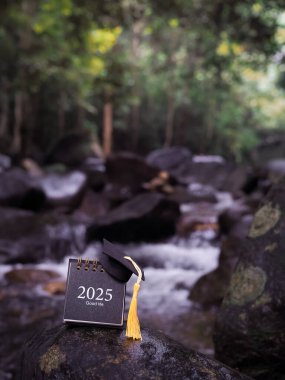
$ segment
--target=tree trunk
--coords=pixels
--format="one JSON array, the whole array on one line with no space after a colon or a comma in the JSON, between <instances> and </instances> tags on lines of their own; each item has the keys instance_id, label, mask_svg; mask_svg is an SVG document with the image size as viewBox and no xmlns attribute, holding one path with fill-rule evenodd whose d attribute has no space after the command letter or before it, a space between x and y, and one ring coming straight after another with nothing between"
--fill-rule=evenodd
<instances>
[{"instance_id":1,"label":"tree trunk","mask_svg":"<svg viewBox=\"0 0 285 380\"><path fill-rule=\"evenodd\" d=\"M200 152L201 154L205 154L209 149L210 148L212 143L213 143L214 133L214 122L216 111L216 106L214 96L210 97L209 102L207 109L206 120L205 118L206 126L206 133L204 137L206 138L202 139L201 144L202 148Z\"/></svg>"},{"instance_id":2,"label":"tree trunk","mask_svg":"<svg viewBox=\"0 0 285 380\"><path fill-rule=\"evenodd\" d=\"M80 105L78 105L77 108L77 117L76 130L81 131L82 131L84 127L85 117L85 109Z\"/></svg>"},{"instance_id":3,"label":"tree trunk","mask_svg":"<svg viewBox=\"0 0 285 380\"><path fill-rule=\"evenodd\" d=\"M58 108L58 120L59 134L61 137L64 133L65 129L65 94L63 90L61 90L59 95Z\"/></svg>"},{"instance_id":4,"label":"tree trunk","mask_svg":"<svg viewBox=\"0 0 285 380\"><path fill-rule=\"evenodd\" d=\"M137 104L132 106L131 115L131 121L132 135L131 142L132 149L134 152L137 148L139 136L140 124L140 106ZM132 96L137 98L138 96L138 88L134 88Z\"/></svg>"},{"instance_id":5,"label":"tree trunk","mask_svg":"<svg viewBox=\"0 0 285 380\"><path fill-rule=\"evenodd\" d=\"M37 123L38 105L38 96L29 94L26 93L23 102L23 107L24 113L22 133L24 135L22 141L22 153L26 156L30 156L32 157L35 152L35 146L37 151L37 147L38 141L34 140L38 137L35 133ZM39 136L40 138L43 136Z\"/></svg>"},{"instance_id":6,"label":"tree trunk","mask_svg":"<svg viewBox=\"0 0 285 380\"><path fill-rule=\"evenodd\" d=\"M139 20L133 23L132 36L131 43L133 64L132 69L132 73L134 84L132 89L132 93L133 103L131 111L131 120L130 124L131 128L131 141L132 149L135 150L137 149L140 127L140 98L141 94L139 80L140 73L139 68L136 63L139 62L140 56L140 44L141 36L144 26L144 20Z\"/></svg>"},{"instance_id":7,"label":"tree trunk","mask_svg":"<svg viewBox=\"0 0 285 380\"><path fill-rule=\"evenodd\" d=\"M22 141L21 130L23 118L23 93L21 92L17 92L15 96L14 115L14 126L13 130L12 147L12 151L15 153L19 153L21 150Z\"/></svg>"},{"instance_id":8,"label":"tree trunk","mask_svg":"<svg viewBox=\"0 0 285 380\"><path fill-rule=\"evenodd\" d=\"M173 140L174 130L174 116L175 112L174 101L173 96L170 94L167 99L167 111L166 122L165 135L165 139L164 146L167 147L171 146Z\"/></svg>"},{"instance_id":9,"label":"tree trunk","mask_svg":"<svg viewBox=\"0 0 285 380\"><path fill-rule=\"evenodd\" d=\"M28 71L24 65L19 72L19 85L18 89L15 94L14 115L14 124L11 147L12 151L17 154L19 153L23 153L23 125L25 122L25 127L28 128L28 123L27 116L29 113L29 101L28 97L29 87L29 76ZM27 24L22 30L20 35L19 46L24 56L29 53L31 48L33 35L30 26ZM21 5L23 15L30 17L34 15L36 11L37 7L37 2L34 0L22 0Z\"/></svg>"},{"instance_id":10,"label":"tree trunk","mask_svg":"<svg viewBox=\"0 0 285 380\"><path fill-rule=\"evenodd\" d=\"M6 80L3 84L2 89L1 106L0 104L1 109L0 124L0 137L5 137L6 134L8 130L9 114L9 104L7 92L7 85Z\"/></svg>"},{"instance_id":11,"label":"tree trunk","mask_svg":"<svg viewBox=\"0 0 285 380\"><path fill-rule=\"evenodd\" d=\"M105 156L111 155L110 154L112 150L112 145L113 125L112 121L113 111L113 107L111 101L109 100L104 104L103 117L103 151Z\"/></svg>"}]
</instances>

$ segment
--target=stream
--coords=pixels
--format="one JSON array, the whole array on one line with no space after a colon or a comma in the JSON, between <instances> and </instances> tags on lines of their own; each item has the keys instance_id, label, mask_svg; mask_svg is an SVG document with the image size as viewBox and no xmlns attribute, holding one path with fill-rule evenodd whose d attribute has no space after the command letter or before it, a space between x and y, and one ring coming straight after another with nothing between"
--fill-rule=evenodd
<instances>
[{"instance_id":1,"label":"stream","mask_svg":"<svg viewBox=\"0 0 285 380\"><path fill-rule=\"evenodd\" d=\"M213 356L212 329L215 318L215 308L204 309L200 306L191 302L188 298L192 286L201 276L217 267L220 250L219 243L215 231L210 227L207 229L193 232L184 236L174 236L158 243L145 243L120 245L126 254L131 256L144 268L146 280L142 284L139 296L138 309L141 324L160 330L187 346ZM6 301L2 316L1 330L4 334L3 339L8 341L3 348L13 351L13 347L21 340L19 333L28 336L28 332L36 327L43 327L62 320L64 296L62 292L53 295L45 291L42 282L32 284L11 284L5 287L0 294L0 299L12 297L13 302ZM57 280L65 282L67 271L68 254L60 263L53 261L44 261L38 264L26 264L0 265L0 272L2 282L5 274L15 269L49 270L56 273L60 276ZM201 204L201 208L206 207L212 216L212 221L217 222L218 214L224 209L230 206L233 201L230 193L218 193L218 202L214 204ZM82 254L83 258L95 258L101 248L101 243L94 243L88 245ZM126 314L128 309L133 286L137 277L133 276L127 285ZM181 210L184 215L193 211L194 204L181 204ZM15 352L5 359L3 365L9 366L15 356ZM14 332L14 338L9 334L9 330ZM199 204L195 203L195 209L199 210ZM2 379L10 378L7 373ZM83 232L83 227L77 230Z\"/></svg>"}]
</instances>

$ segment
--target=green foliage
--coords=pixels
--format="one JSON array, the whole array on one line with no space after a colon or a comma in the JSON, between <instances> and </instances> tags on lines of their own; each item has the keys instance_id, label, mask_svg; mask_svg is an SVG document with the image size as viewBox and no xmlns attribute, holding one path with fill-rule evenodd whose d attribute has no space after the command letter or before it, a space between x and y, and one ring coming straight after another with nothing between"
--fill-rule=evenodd
<instances>
[{"instance_id":1,"label":"green foliage","mask_svg":"<svg viewBox=\"0 0 285 380\"><path fill-rule=\"evenodd\" d=\"M285 42L285 7L282 0L245 0L199 2L190 0L151 1L125 0L101 2L88 0L18 0L0 4L0 117L6 112L6 136L11 142L15 133L13 118L16 94L25 94L26 109L22 112L22 144L20 148L22 154L33 154L36 146L43 151L61 135L72 129L85 128L98 136L102 135L102 111L105 100L111 100L114 106L115 147L119 149L129 147L122 143L122 138L116 140L116 136L125 136L125 141L130 141L135 132L139 138L132 148L145 152L165 144L166 126L171 115L173 133L171 143L186 145L196 153L218 153L240 160L258 143L260 131L282 127L285 123L285 105L283 100L284 78L284 62L273 58ZM8 98L9 112L4 110Z\"/></svg>"}]
</instances>

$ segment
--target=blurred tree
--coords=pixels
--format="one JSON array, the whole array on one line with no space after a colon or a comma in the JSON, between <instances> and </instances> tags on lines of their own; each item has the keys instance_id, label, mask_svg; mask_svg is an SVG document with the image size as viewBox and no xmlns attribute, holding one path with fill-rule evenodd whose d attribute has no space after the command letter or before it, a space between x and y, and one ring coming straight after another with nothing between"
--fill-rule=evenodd
<instances>
[{"instance_id":1,"label":"blurred tree","mask_svg":"<svg viewBox=\"0 0 285 380\"><path fill-rule=\"evenodd\" d=\"M284 107L282 100L282 91L274 87L274 81L283 69L282 57L276 60L276 53L282 56L282 46L285 41L285 27L282 17L285 7L282 0L240 0L199 2L191 0L142 0L125 0L100 2L88 0L15 0L11 1L3 0L0 5L0 149L15 154L41 156L54 141L72 130L88 130L93 139L101 139L106 154L110 153L113 145L115 149L130 149L142 152L164 145L180 144L189 146L194 152L219 153L240 160L257 142L260 129L278 127L283 124L282 111ZM271 100L258 83L267 83L270 77ZM274 111L274 119L269 117L272 101L279 105L279 113ZM250 69L253 74L249 81L248 76ZM282 86L282 74L278 82ZM274 80L271 73L275 70Z\"/></svg>"}]
</instances>

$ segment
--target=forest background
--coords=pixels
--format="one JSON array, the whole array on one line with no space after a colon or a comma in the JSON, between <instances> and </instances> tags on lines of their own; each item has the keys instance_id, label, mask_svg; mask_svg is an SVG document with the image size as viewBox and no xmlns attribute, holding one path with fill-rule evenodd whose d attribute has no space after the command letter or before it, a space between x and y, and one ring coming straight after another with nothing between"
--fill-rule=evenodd
<instances>
[{"instance_id":1,"label":"forest background","mask_svg":"<svg viewBox=\"0 0 285 380\"><path fill-rule=\"evenodd\" d=\"M41 161L61 138L70 135L86 136L107 155L114 150L129 150L144 154L161 146L184 145L197 154L220 154L229 159L240 161L250 158L252 150L260 144L271 139L282 139L285 131L285 2L281 0L231 0L227 1L217 0L118 0L114 1L74 0L2 0L0 4L0 152L16 156L29 157Z\"/></svg>"}]
</instances>

